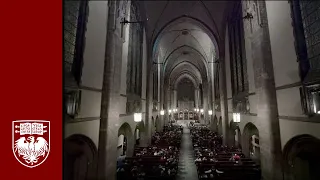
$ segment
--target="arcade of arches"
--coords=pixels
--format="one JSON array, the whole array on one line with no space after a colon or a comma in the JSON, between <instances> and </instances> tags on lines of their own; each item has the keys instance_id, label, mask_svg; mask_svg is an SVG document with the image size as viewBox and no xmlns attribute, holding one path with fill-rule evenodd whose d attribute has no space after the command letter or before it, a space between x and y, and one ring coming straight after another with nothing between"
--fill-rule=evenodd
<instances>
[{"instance_id":1,"label":"arcade of arches","mask_svg":"<svg viewBox=\"0 0 320 180\"><path fill-rule=\"evenodd\" d=\"M191 124L205 126L222 139L222 146L241 148L241 154L254 163L261 173L258 179L269 180L319 180L320 156L320 20L320 1L305 0L273 1L258 0L244 1L139 1L132 0L110 1L74 1L64 0L64 103L65 107L64 130L64 179L69 180L115 180L117 176L117 161L119 157L132 157L138 148L152 146L151 137L168 132L164 127L174 124L183 126L182 138L177 176L182 173L181 166L188 169L189 175L183 179L204 178L199 174L189 172L197 172L196 166L188 164L191 140L188 128ZM192 139L197 131L191 129ZM228 173L234 166L224 173Z\"/></svg>"}]
</instances>

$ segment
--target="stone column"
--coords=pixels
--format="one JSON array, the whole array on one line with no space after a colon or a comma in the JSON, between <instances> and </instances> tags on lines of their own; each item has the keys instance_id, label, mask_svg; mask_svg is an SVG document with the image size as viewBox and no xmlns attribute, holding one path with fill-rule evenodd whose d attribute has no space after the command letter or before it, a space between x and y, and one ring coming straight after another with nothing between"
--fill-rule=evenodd
<instances>
[{"instance_id":1,"label":"stone column","mask_svg":"<svg viewBox=\"0 0 320 180\"><path fill-rule=\"evenodd\" d=\"M173 94L174 98L172 99L174 99L174 103L173 103L175 108L177 108L177 102L178 94L176 89L173 91L174 95Z\"/></svg>"},{"instance_id":2,"label":"stone column","mask_svg":"<svg viewBox=\"0 0 320 180\"><path fill-rule=\"evenodd\" d=\"M147 61L147 78L146 82L147 80L146 88L147 86L146 93L146 105L145 124L145 130L144 134L145 138L141 143L144 147L151 144L152 128L153 124L152 124L151 120L153 109L153 72L154 68L155 68L152 60L152 56L148 56L150 57ZM150 52L150 49L149 50Z\"/></svg>"},{"instance_id":3,"label":"stone column","mask_svg":"<svg viewBox=\"0 0 320 180\"><path fill-rule=\"evenodd\" d=\"M212 81L209 81L208 96L208 110L207 110L208 116L208 122L211 126L213 119L213 114L211 115L210 116L208 111L209 111L209 110L213 111L212 102L213 102L212 99Z\"/></svg>"},{"instance_id":4,"label":"stone column","mask_svg":"<svg viewBox=\"0 0 320 180\"><path fill-rule=\"evenodd\" d=\"M174 106L174 89L172 88L170 92L170 103L171 101L170 105L172 110L177 108Z\"/></svg>"},{"instance_id":5,"label":"stone column","mask_svg":"<svg viewBox=\"0 0 320 180\"><path fill-rule=\"evenodd\" d=\"M221 57L219 63L220 68L217 70L219 70L220 86L220 99L221 107L222 125L223 143L225 145L229 145L229 141L228 143L229 138L228 125L229 127L228 118L228 110L227 97L226 78L225 61L224 57ZM223 54L220 55L223 56Z\"/></svg>"},{"instance_id":6,"label":"stone column","mask_svg":"<svg viewBox=\"0 0 320 180\"><path fill-rule=\"evenodd\" d=\"M101 114L99 133L98 161L98 167L97 171L98 175L98 180L115 180L116 178L117 147L118 140L119 118L119 100L121 76L122 50L122 41L120 37L120 19L116 17L116 1L109 1L108 26L106 48L104 69L103 86L102 91Z\"/></svg>"},{"instance_id":7,"label":"stone column","mask_svg":"<svg viewBox=\"0 0 320 180\"><path fill-rule=\"evenodd\" d=\"M204 87L203 90L204 88L203 93L203 107L204 113L203 111L204 116L204 120L203 118L204 124L208 124L208 110L209 94L209 88L208 83L205 83L203 87Z\"/></svg>"},{"instance_id":8,"label":"stone column","mask_svg":"<svg viewBox=\"0 0 320 180\"><path fill-rule=\"evenodd\" d=\"M199 88L195 88L195 108L198 108L199 106L199 99L198 95L199 91Z\"/></svg>"},{"instance_id":9,"label":"stone column","mask_svg":"<svg viewBox=\"0 0 320 180\"><path fill-rule=\"evenodd\" d=\"M251 27L247 29L249 35L251 29L251 48L253 62L257 100L257 119L256 124L259 131L260 146L262 175L262 179L267 180L283 180L282 165L283 160L282 155L280 133L277 102L275 85L270 39L267 14L265 1L254 1L247 4L248 7L256 7L257 11L252 10L248 12L253 14L253 19L247 20L246 24Z\"/></svg>"},{"instance_id":10,"label":"stone column","mask_svg":"<svg viewBox=\"0 0 320 180\"><path fill-rule=\"evenodd\" d=\"M165 116L166 116L164 123L166 125L167 125L170 119L169 118L170 101L170 89L171 88L167 87L165 93L165 100L166 108L166 112Z\"/></svg>"},{"instance_id":11,"label":"stone column","mask_svg":"<svg viewBox=\"0 0 320 180\"><path fill-rule=\"evenodd\" d=\"M165 89L164 86L163 73L162 66L160 69L160 105L159 109L160 111L162 110L166 110L164 106L165 102L164 100L165 100L164 96L165 92L164 94ZM167 112L166 111L164 115L160 115L159 117L160 119L160 130L162 131L164 126L164 122L165 116Z\"/></svg>"}]
</instances>

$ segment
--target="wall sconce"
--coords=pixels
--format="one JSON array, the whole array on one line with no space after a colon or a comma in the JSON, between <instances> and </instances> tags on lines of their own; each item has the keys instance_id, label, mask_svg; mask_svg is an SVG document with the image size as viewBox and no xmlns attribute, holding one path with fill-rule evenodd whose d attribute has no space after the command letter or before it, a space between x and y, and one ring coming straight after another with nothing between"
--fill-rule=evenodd
<instances>
[{"instance_id":1,"label":"wall sconce","mask_svg":"<svg viewBox=\"0 0 320 180\"><path fill-rule=\"evenodd\" d=\"M137 122L141 122L142 120L142 113L134 113L134 121Z\"/></svg>"},{"instance_id":2,"label":"wall sconce","mask_svg":"<svg viewBox=\"0 0 320 180\"><path fill-rule=\"evenodd\" d=\"M212 110L209 110L208 113L210 116L213 114Z\"/></svg>"},{"instance_id":3,"label":"wall sconce","mask_svg":"<svg viewBox=\"0 0 320 180\"><path fill-rule=\"evenodd\" d=\"M170 115L172 111L171 110L170 108L168 111L168 112Z\"/></svg>"},{"instance_id":4,"label":"wall sconce","mask_svg":"<svg viewBox=\"0 0 320 180\"><path fill-rule=\"evenodd\" d=\"M199 109L197 107L196 112L199 112Z\"/></svg>"},{"instance_id":5,"label":"wall sconce","mask_svg":"<svg viewBox=\"0 0 320 180\"><path fill-rule=\"evenodd\" d=\"M253 17L252 13L248 12L247 12L245 16L244 15L243 19L253 19Z\"/></svg>"},{"instance_id":6,"label":"wall sconce","mask_svg":"<svg viewBox=\"0 0 320 180\"><path fill-rule=\"evenodd\" d=\"M165 110L161 110L160 113L160 115L164 115L165 112L163 111Z\"/></svg>"},{"instance_id":7,"label":"wall sconce","mask_svg":"<svg viewBox=\"0 0 320 180\"><path fill-rule=\"evenodd\" d=\"M239 123L240 123L240 113L233 113L233 121Z\"/></svg>"},{"instance_id":8,"label":"wall sconce","mask_svg":"<svg viewBox=\"0 0 320 180\"><path fill-rule=\"evenodd\" d=\"M204 111L205 110L201 109L200 112L203 113Z\"/></svg>"},{"instance_id":9,"label":"wall sconce","mask_svg":"<svg viewBox=\"0 0 320 180\"><path fill-rule=\"evenodd\" d=\"M194 110L195 111L197 111L196 107Z\"/></svg>"}]
</instances>

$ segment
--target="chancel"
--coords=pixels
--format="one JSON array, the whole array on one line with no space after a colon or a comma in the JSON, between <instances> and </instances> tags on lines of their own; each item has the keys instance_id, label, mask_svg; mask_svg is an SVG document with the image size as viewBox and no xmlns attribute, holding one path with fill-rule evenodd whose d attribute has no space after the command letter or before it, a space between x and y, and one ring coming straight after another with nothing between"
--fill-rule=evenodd
<instances>
[{"instance_id":1,"label":"chancel","mask_svg":"<svg viewBox=\"0 0 320 180\"><path fill-rule=\"evenodd\" d=\"M310 0L268 1L264 0L254 1L235 0L225 1L158 1L116 0L110 1L64 0L64 79L64 180L192 180L203 179L228 180L320 180L320 174L320 51L320 1Z\"/></svg>"}]
</instances>

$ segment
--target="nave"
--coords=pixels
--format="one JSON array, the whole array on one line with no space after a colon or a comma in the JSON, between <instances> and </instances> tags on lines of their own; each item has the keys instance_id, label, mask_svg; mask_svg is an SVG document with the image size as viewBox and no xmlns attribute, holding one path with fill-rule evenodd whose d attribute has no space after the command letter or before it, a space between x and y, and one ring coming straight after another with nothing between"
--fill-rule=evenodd
<instances>
[{"instance_id":1,"label":"nave","mask_svg":"<svg viewBox=\"0 0 320 180\"><path fill-rule=\"evenodd\" d=\"M117 180L125 179L136 180L156 180L160 179L173 180L200 180L204 179L225 180L259 180L261 175L259 166L252 159L245 157L239 148L224 146L222 144L222 137L211 131L207 126L198 124L195 125L181 126L182 125L172 124L165 126L164 131L160 133L156 133L153 137L152 145L147 147L137 147L135 148L133 157L119 157L117 167Z\"/></svg>"}]
</instances>

